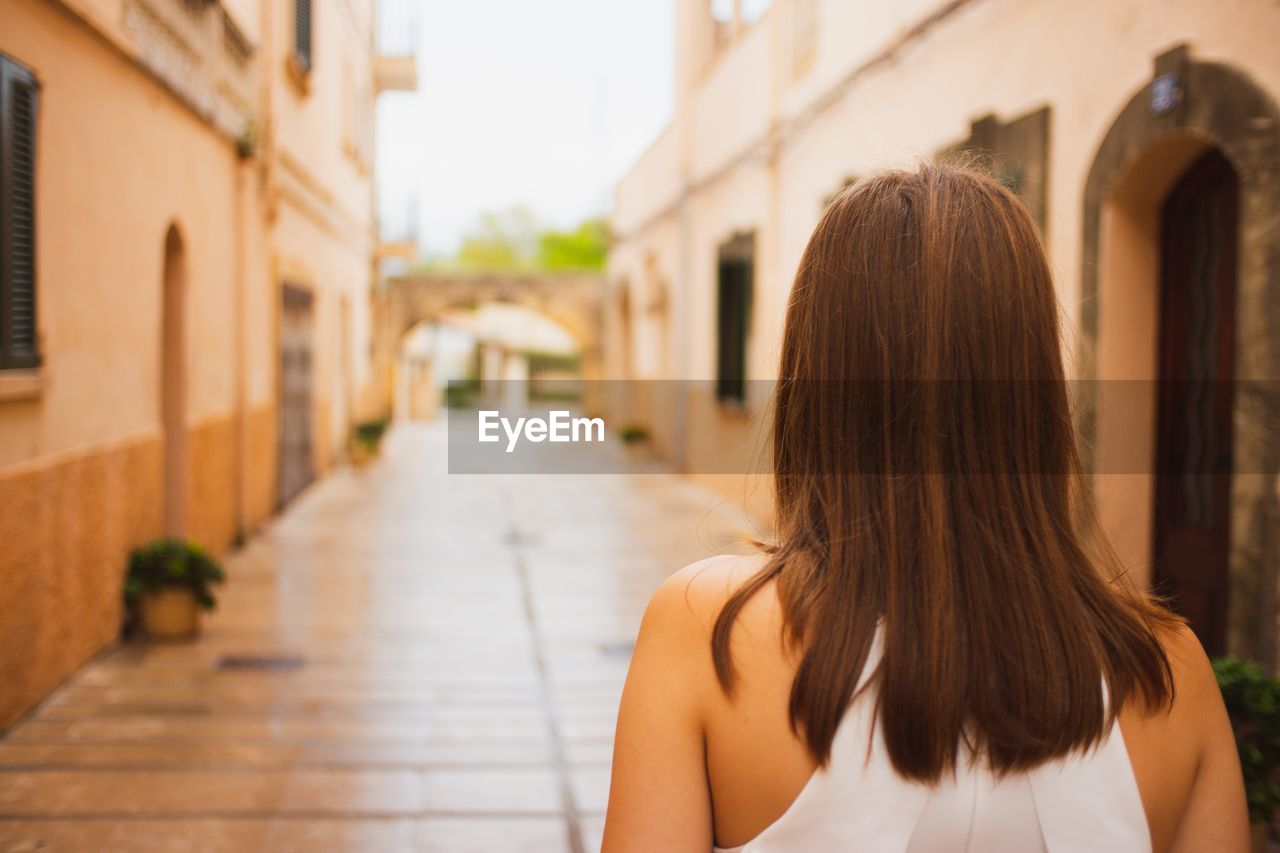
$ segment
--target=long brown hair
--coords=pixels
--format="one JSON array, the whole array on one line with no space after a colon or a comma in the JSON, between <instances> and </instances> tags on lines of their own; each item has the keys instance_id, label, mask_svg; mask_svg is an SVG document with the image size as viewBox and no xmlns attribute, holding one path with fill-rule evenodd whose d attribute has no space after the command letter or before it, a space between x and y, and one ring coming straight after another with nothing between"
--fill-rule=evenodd
<instances>
[{"instance_id":1,"label":"long brown hair","mask_svg":"<svg viewBox=\"0 0 1280 853\"><path fill-rule=\"evenodd\" d=\"M790 721L819 764L827 764L836 729L851 702L879 624L883 626L883 655L871 678L889 757L900 776L930 783L955 767L962 748L974 750L998 773L1021 771L1100 741L1127 698L1138 695L1152 711L1172 702L1172 674L1156 631L1180 621L1123 580L1084 495L1062 361L1058 305L1045 256L1028 209L997 181L968 167L924 165L914 172L892 171L855 183L832 203L807 244L788 307L772 426L778 540L764 568L731 596L713 628L712 651L719 682L731 696L735 680L729 635L746 601L776 580L787 640L800 654L790 698Z\"/></svg>"}]
</instances>

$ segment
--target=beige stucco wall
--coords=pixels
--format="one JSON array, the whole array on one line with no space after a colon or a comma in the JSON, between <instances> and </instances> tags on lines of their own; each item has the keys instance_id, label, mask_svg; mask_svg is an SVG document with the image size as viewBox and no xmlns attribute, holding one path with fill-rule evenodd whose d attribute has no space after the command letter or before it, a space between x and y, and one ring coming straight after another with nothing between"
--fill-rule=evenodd
<instances>
[{"instance_id":1,"label":"beige stucco wall","mask_svg":"<svg viewBox=\"0 0 1280 853\"><path fill-rule=\"evenodd\" d=\"M275 152L270 181L272 274L277 287L286 283L308 289L313 295L315 389L325 389L314 434L318 468L324 469L343 453L354 421L376 415L383 402L375 391L370 358L370 296L375 248L371 136L374 52L372 3L318 5L313 67L304 79L290 71L288 59L292 51L292 15L288 3L264 6L263 28L270 39L264 61L269 79L267 96L276 119L272 145Z\"/></svg>"},{"instance_id":2,"label":"beige stucco wall","mask_svg":"<svg viewBox=\"0 0 1280 853\"><path fill-rule=\"evenodd\" d=\"M776 159L780 235L777 258L758 272L759 306L773 318L780 312L795 264L827 198L847 176L911 163L967 135L970 121L991 112L1008 119L1047 103L1052 106L1048 246L1066 306L1076 310L1083 180L1107 126L1132 94L1150 79L1153 56L1179 41L1188 41L1198 59L1232 62L1272 90L1280 89L1280 57L1267 34L1280 27L1280 10L1262 0L1250 0L1227 7L1203 0L1158 4L1093 0L1071 4L975 0L902 45L895 58L856 75L831 105L794 129L787 124L822 96L809 79L824 76L833 81L848 77L875 49L846 50L833 33L857 33L856 42L886 47L900 38L905 23L897 13L877 31L875 18L838 28L852 4L821 2L819 64L784 96L771 118L783 132ZM729 53L711 62L696 92L694 117L677 116L675 126L690 119L698 126L685 159L696 165L685 178L699 207L692 223L705 242L694 241L689 290L712 294L713 261L707 262L706 240L715 241L745 219L762 231L770 202L768 182L760 178L773 150L760 135L760 106L759 71L737 60L739 51L758 62L781 63L780 48L762 59L759 47L781 10L777 4ZM621 180L615 198L614 224L622 239L610 262L614 275L639 274L633 243L650 244L648 231L674 219L680 181L671 171L681 160L664 138ZM686 370L704 374L711 365L695 353ZM676 257L676 239L667 239L660 253ZM909 4L927 19L927 9L945 4Z\"/></svg>"},{"instance_id":3,"label":"beige stucco wall","mask_svg":"<svg viewBox=\"0 0 1280 853\"><path fill-rule=\"evenodd\" d=\"M94 33L70 12L40 0L3 0L0 4L0 50L34 70L42 85L37 142L37 247L38 326L44 359L35 399L0 400L0 502L5 529L0 535L0 583L6 587L0 630L0 726L7 723L118 634L121 581L128 548L163 531L163 439L159 407L164 244L169 226L176 226L184 243L187 295L187 422L189 429L188 521L190 535L220 551L232 541L236 524L233 415L237 273L244 233L236 214L248 189L237 180L241 167L229 138L170 95L110 39Z\"/></svg>"},{"instance_id":4,"label":"beige stucco wall","mask_svg":"<svg viewBox=\"0 0 1280 853\"><path fill-rule=\"evenodd\" d=\"M37 144L37 321L44 364L18 395L0 374L0 628L0 730L10 723L118 634L122 577L129 548L164 532L165 456L161 405L165 236L171 225L181 234L185 287L186 535L219 553L276 511L280 288L288 280L311 288L315 296L315 464L323 472L342 456L351 419L369 416L380 407L369 367L369 303L374 251L372 162L373 2L317 2L315 65L303 86L285 64L294 45L288 3L235 0L228 7L249 51L232 55L218 6L199 8L173 0L0 0L0 51L32 69L41 83ZM251 115L259 135L252 157L240 158L235 145Z\"/></svg>"},{"instance_id":5,"label":"beige stucco wall","mask_svg":"<svg viewBox=\"0 0 1280 853\"><path fill-rule=\"evenodd\" d=\"M96 446L91 452L67 454L41 460L40 464L7 468L0 476L0 543L0 599L4 604L0 627L0 730L12 723L118 634L120 626L120 595L125 553L135 544L157 534L162 526L163 453L158 436L134 436Z\"/></svg>"},{"instance_id":6,"label":"beige stucco wall","mask_svg":"<svg viewBox=\"0 0 1280 853\"><path fill-rule=\"evenodd\" d=\"M787 295L796 265L826 200L849 178L887 167L906 166L968 136L971 121L992 113L1005 121L1050 105L1047 247L1074 338L1080 317L1083 186L1099 145L1122 106L1151 79L1153 58L1177 43L1186 42L1197 60L1224 62L1240 69L1280 101L1280 55L1273 38L1280 29L1280 6L1260 0L1222 4L1207 0L1083 0L1067 4L1043 0L970 0L941 15L950 4L928 0L889 4L857 4L818 0L818 38L813 64L797 79L790 62L790 18L797 4L782 0L717 56L707 47L703 3L678 3L677 111L671 126L616 187L613 223L619 239L610 256L611 288L642 280L646 263L672 270L672 326L679 329L666 360L674 377L707 378L714 374L716 251L737 230L755 229L757 240L755 300L747 369L754 378L773 377ZM1142 259L1106 258L1114 270L1102 286L1102 321L1100 378L1129 377L1152 359L1129 359L1122 350L1151 339L1152 320L1122 270ZM1100 498L1123 557L1141 572L1149 560L1149 512L1133 509L1134 497L1149 494L1150 482L1130 476L1101 485ZM1150 441L1139 441L1132 453L1150 452ZM650 415L659 422L674 415L657 409Z\"/></svg>"},{"instance_id":7,"label":"beige stucco wall","mask_svg":"<svg viewBox=\"0 0 1280 853\"><path fill-rule=\"evenodd\" d=\"M41 82L37 172L37 254L39 317L44 387L37 402L0 404L0 468L43 455L69 451L157 428L160 379L160 321L165 234L172 224L181 232L186 256L188 299L188 418L194 421L227 413L233 401L233 342L236 242L240 232L235 215L238 163L231 142L212 133L200 119L170 98L141 71L52 4L38 0L3 0L0 50L33 69Z\"/></svg>"}]
</instances>

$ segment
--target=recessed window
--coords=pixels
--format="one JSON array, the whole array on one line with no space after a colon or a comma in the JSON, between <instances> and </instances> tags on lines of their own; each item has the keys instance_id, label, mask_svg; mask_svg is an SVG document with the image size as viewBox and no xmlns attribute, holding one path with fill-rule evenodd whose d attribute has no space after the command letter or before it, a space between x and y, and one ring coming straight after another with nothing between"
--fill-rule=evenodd
<instances>
[{"instance_id":1,"label":"recessed window","mask_svg":"<svg viewBox=\"0 0 1280 853\"><path fill-rule=\"evenodd\" d=\"M36 326L35 171L39 85L32 71L7 57L0 54L0 370L34 368L40 364Z\"/></svg>"},{"instance_id":2,"label":"recessed window","mask_svg":"<svg viewBox=\"0 0 1280 853\"><path fill-rule=\"evenodd\" d=\"M746 402L746 377L747 353L754 273L754 234L737 235L719 249L717 272L717 342L716 399L723 403L741 405Z\"/></svg>"},{"instance_id":3,"label":"recessed window","mask_svg":"<svg viewBox=\"0 0 1280 853\"><path fill-rule=\"evenodd\" d=\"M313 66L314 61L313 48L313 33L314 25L312 0L294 0L294 59L302 72L308 72Z\"/></svg>"}]
</instances>

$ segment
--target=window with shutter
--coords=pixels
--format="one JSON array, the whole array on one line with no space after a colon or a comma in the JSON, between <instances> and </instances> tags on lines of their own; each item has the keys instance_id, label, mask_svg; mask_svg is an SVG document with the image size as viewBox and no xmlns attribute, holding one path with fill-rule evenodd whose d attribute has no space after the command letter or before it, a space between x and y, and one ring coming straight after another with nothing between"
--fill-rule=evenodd
<instances>
[{"instance_id":1,"label":"window with shutter","mask_svg":"<svg viewBox=\"0 0 1280 853\"><path fill-rule=\"evenodd\" d=\"M716 398L723 403L742 406L746 401L746 366L754 272L754 234L737 236L720 248L717 275L717 349Z\"/></svg>"},{"instance_id":2,"label":"window with shutter","mask_svg":"<svg viewBox=\"0 0 1280 853\"><path fill-rule=\"evenodd\" d=\"M35 210L35 172L38 83L32 71L0 54L0 369L33 368L40 363L36 326Z\"/></svg>"},{"instance_id":3,"label":"window with shutter","mask_svg":"<svg viewBox=\"0 0 1280 853\"><path fill-rule=\"evenodd\" d=\"M312 0L295 0L295 57L300 68L304 71L309 71L313 64L313 5Z\"/></svg>"}]
</instances>

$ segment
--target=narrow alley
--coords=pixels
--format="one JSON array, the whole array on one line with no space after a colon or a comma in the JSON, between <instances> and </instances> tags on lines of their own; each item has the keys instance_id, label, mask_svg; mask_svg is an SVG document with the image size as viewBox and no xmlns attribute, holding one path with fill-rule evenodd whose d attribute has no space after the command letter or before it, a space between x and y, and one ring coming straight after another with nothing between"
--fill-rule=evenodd
<instances>
[{"instance_id":1,"label":"narrow alley","mask_svg":"<svg viewBox=\"0 0 1280 853\"><path fill-rule=\"evenodd\" d=\"M80 672L0 742L0 850L282 850L585 851L599 846L616 707L635 631L648 596L669 572L751 535L748 522L716 495L675 476L447 476L443 426L398 426L373 466L340 472L315 486L262 534L227 561L229 579L201 640L189 645L127 645L107 653Z\"/></svg>"}]
</instances>

